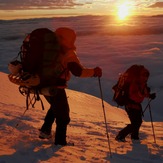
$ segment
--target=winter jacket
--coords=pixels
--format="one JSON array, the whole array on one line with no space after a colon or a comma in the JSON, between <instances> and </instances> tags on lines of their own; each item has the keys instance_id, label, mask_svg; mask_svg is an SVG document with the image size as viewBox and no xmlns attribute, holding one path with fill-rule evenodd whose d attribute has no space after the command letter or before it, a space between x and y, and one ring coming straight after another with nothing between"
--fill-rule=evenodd
<instances>
[{"instance_id":1,"label":"winter jacket","mask_svg":"<svg viewBox=\"0 0 163 163\"><path fill-rule=\"evenodd\" d=\"M129 89L129 95L130 99L127 105L125 106L128 108L130 108L139 110L141 109L141 105L140 105L144 99L145 97L149 97L150 95L149 89L146 84L142 84L142 85L139 83L131 83Z\"/></svg>"},{"instance_id":2,"label":"winter jacket","mask_svg":"<svg viewBox=\"0 0 163 163\"><path fill-rule=\"evenodd\" d=\"M83 67L78 58L76 54L76 48L74 44L76 39L76 35L74 31L72 29L64 27L60 27L62 28L58 28L55 32L56 33L60 43L61 43L62 49L62 54L60 60L62 66L63 72L64 72L60 78L64 80L65 80L65 82L69 80L71 76L71 73L76 76L81 77L90 77L94 76L94 69L91 69Z\"/></svg>"},{"instance_id":3,"label":"winter jacket","mask_svg":"<svg viewBox=\"0 0 163 163\"><path fill-rule=\"evenodd\" d=\"M74 75L80 77L92 77L94 74L94 69L91 69L83 67L80 62L74 50L70 50L65 54L63 56L61 62L62 65L65 70L65 72L62 76L61 78L65 79L67 81L69 80L71 75L70 72Z\"/></svg>"},{"instance_id":4,"label":"winter jacket","mask_svg":"<svg viewBox=\"0 0 163 163\"><path fill-rule=\"evenodd\" d=\"M136 83L132 83L130 86L129 91L129 95L130 99L137 103L141 103L144 99L145 97L149 97L148 87L145 85L144 86Z\"/></svg>"}]
</instances>

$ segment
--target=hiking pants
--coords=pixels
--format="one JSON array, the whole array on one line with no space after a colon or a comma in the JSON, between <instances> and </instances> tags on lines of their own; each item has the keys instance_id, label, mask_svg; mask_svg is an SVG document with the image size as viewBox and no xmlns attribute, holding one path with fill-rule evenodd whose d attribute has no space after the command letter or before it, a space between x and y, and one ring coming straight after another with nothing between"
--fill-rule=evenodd
<instances>
[{"instance_id":1,"label":"hiking pants","mask_svg":"<svg viewBox=\"0 0 163 163\"><path fill-rule=\"evenodd\" d=\"M67 125L68 125L70 121L69 112L69 107L65 90L63 89L57 89L55 95L53 96L45 96L46 100L49 102L50 106L50 108L47 113L44 120L44 123L41 129L42 132L45 132L49 134L51 133L52 125L55 120L56 124L55 140L55 144L66 145L66 135Z\"/></svg>"},{"instance_id":2,"label":"hiking pants","mask_svg":"<svg viewBox=\"0 0 163 163\"><path fill-rule=\"evenodd\" d=\"M142 108L140 104L137 104L139 109L131 108L127 107L125 108L131 123L132 124L129 124L123 129L119 132L119 137L120 135L123 139L124 138L129 134L131 134L131 139L139 139L139 130L142 123Z\"/></svg>"}]
</instances>

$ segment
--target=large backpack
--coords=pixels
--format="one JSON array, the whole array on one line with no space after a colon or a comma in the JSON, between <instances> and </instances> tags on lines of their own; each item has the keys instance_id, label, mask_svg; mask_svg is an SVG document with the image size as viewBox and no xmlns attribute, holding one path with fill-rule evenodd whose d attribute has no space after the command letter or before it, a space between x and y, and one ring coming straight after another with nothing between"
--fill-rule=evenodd
<instances>
[{"instance_id":1,"label":"large backpack","mask_svg":"<svg viewBox=\"0 0 163 163\"><path fill-rule=\"evenodd\" d=\"M27 101L30 94L31 93L33 93L36 98L34 98L40 100L39 93L41 92L37 91L45 87L56 86L58 80L64 71L63 67L62 67L60 59L61 59L61 47L56 35L54 32L46 28L38 28L40 29L36 29L26 36L21 47L21 49L16 59L9 64L9 69L11 73L10 75L9 73L9 80L14 83L20 85L19 89L22 94L26 94L27 96Z\"/></svg>"},{"instance_id":2,"label":"large backpack","mask_svg":"<svg viewBox=\"0 0 163 163\"><path fill-rule=\"evenodd\" d=\"M143 70L147 70L148 71L143 65L133 65L127 69L124 73L120 75L118 80L117 82L112 88L114 92L113 99L113 101L117 103L118 106L125 106L128 102L130 100L129 93L129 87L132 82L136 82L139 81L140 74Z\"/></svg>"},{"instance_id":3,"label":"large backpack","mask_svg":"<svg viewBox=\"0 0 163 163\"><path fill-rule=\"evenodd\" d=\"M44 28L40 28L33 31L26 37L21 48L22 49L21 54L21 59L22 63L23 71L31 74L35 74L39 75L40 79L40 83L39 86L55 85L56 83L56 78L58 78L61 74L63 70L59 60L60 59L59 57L61 53L61 48L56 35L55 34L55 33L48 29Z\"/></svg>"},{"instance_id":4,"label":"large backpack","mask_svg":"<svg viewBox=\"0 0 163 163\"><path fill-rule=\"evenodd\" d=\"M22 75L21 76L21 79L25 81L26 80L32 76L34 78L35 76L40 78L39 79L39 84L38 82L34 83L34 86L40 87L44 87L54 85L56 85L57 80L63 72L63 68L60 61L61 49L61 47L58 41L56 34L50 30L46 28L40 28L33 31L25 37L25 38L21 47L21 51L19 53L20 58L20 62L22 66L22 72L18 74ZM20 81L20 85L22 85L23 81L22 84Z\"/></svg>"}]
</instances>

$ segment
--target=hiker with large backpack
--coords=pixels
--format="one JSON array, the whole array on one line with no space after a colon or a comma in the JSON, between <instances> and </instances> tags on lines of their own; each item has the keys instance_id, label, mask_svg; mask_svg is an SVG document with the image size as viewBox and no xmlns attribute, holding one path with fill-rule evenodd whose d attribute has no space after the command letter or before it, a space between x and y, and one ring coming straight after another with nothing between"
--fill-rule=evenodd
<instances>
[{"instance_id":1,"label":"hiker with large backpack","mask_svg":"<svg viewBox=\"0 0 163 163\"><path fill-rule=\"evenodd\" d=\"M50 136L51 135L51 131L52 125L55 119L56 119L56 123L55 144L58 145L66 145L67 143L66 138L66 134L67 126L70 121L69 112L69 107L65 91L64 89L57 88L54 96L45 96L46 98L50 104L50 108L46 115L44 123L41 128L40 134L40 138L46 138ZM60 78L64 80L65 82L62 86L66 86L66 83L70 78L70 72L74 75L80 77L100 77L102 76L102 72L101 68L98 67L90 69L86 68L81 65L79 60L76 55L76 48L74 44L76 39L76 35L74 31L71 29L63 27L64 28L58 28L55 32L57 36L62 47L62 53L63 53L61 61L62 65L65 70L63 74L62 74Z\"/></svg>"},{"instance_id":2,"label":"hiker with large backpack","mask_svg":"<svg viewBox=\"0 0 163 163\"><path fill-rule=\"evenodd\" d=\"M156 93L150 93L150 89L147 85L147 82L150 74L148 70L142 65L134 65L129 68L128 68L126 72L120 76L118 83L114 86L113 85L113 90L115 91L114 95L113 100L117 102L118 105L123 106L124 106L130 120L131 124L129 124L119 132L115 139L115 140L125 142L125 137L130 134L132 140L139 140L139 130L142 123L142 108L141 103L143 102L144 98L148 98L153 99L156 97Z\"/></svg>"},{"instance_id":3,"label":"hiker with large backpack","mask_svg":"<svg viewBox=\"0 0 163 163\"><path fill-rule=\"evenodd\" d=\"M36 100L40 100L39 94L43 94L45 98L50 104L50 108L47 113L45 117L44 122L40 130L39 138L43 139L50 138L51 134L52 127L54 120L56 123L55 140L54 145L67 145L66 136L67 126L70 121L68 100L66 94L65 89L67 86L67 81L70 80L70 74L80 77L102 77L102 69L98 67L94 68L86 68L82 66L76 54L76 48L74 44L76 39L76 35L73 29L62 27L53 32L46 28L37 29L28 34L23 43L21 50L15 60L11 62L8 67L11 73L9 76L9 80L14 83L20 86L19 88L20 92L27 95L26 102L28 110L29 104L34 105ZM30 95L33 92L35 101L33 103ZM20 55L20 61L17 59ZM30 100L27 99L30 98Z\"/></svg>"},{"instance_id":4,"label":"hiker with large backpack","mask_svg":"<svg viewBox=\"0 0 163 163\"><path fill-rule=\"evenodd\" d=\"M70 121L69 112L69 107L67 99L65 90L62 88L58 88L57 87L56 92L53 96L45 96L45 97L48 101L50 104L50 108L47 113L45 117L44 123L41 128L39 137L42 138L47 138L51 136L51 130L54 120L56 120L55 144L56 145L67 145L66 136L67 125L68 125ZM75 52L76 48L74 45L76 39L76 35L74 31L71 29L67 28L63 27L65 28L58 28L55 32L57 36L62 47L62 50L61 63L65 72L59 77L64 81L62 87L66 87L67 83L66 83L70 78L70 72L74 75L80 77L90 77L97 76L101 77L102 73L102 70L98 67L91 69L84 68L80 63L79 59L77 57Z\"/></svg>"}]
</instances>

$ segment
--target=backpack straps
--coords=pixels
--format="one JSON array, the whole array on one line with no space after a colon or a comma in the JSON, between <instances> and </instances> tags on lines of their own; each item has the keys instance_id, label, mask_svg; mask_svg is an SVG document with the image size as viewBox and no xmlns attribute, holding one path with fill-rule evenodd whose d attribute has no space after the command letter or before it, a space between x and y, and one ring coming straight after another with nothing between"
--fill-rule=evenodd
<instances>
[{"instance_id":1,"label":"backpack straps","mask_svg":"<svg viewBox=\"0 0 163 163\"><path fill-rule=\"evenodd\" d=\"M20 86L19 88L19 92L24 96L26 96L26 109L28 110L30 105L31 105L33 109L34 107L36 102L39 101L41 102L42 110L44 110L44 107L42 99L40 97L39 92L37 88L31 88L23 86ZM33 94L32 98L31 95L31 94Z\"/></svg>"}]
</instances>

